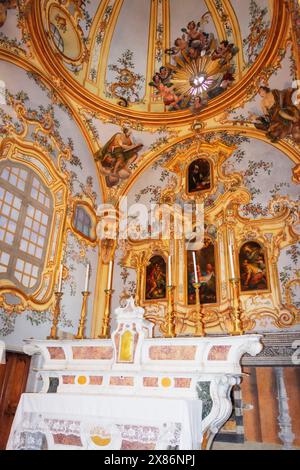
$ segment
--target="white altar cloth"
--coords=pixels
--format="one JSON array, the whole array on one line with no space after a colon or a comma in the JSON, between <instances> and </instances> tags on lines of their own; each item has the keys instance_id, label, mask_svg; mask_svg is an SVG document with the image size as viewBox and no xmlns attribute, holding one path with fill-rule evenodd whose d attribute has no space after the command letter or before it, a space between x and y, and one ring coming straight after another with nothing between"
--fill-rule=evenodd
<instances>
[{"instance_id":1,"label":"white altar cloth","mask_svg":"<svg viewBox=\"0 0 300 470\"><path fill-rule=\"evenodd\" d=\"M168 398L161 398L126 396L103 396L55 394L23 394L16 413L7 447L8 450L21 449L70 449L85 450L89 449L108 450L128 449L133 450L164 450L168 449L193 450L201 449L201 438L202 404L200 400Z\"/></svg>"}]
</instances>

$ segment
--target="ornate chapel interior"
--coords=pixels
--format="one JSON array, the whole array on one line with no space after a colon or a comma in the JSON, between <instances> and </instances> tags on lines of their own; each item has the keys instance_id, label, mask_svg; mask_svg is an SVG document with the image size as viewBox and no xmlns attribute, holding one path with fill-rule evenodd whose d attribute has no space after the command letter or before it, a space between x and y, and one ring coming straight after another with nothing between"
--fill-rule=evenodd
<instances>
[{"instance_id":1,"label":"ornate chapel interior","mask_svg":"<svg viewBox=\"0 0 300 470\"><path fill-rule=\"evenodd\" d=\"M276 450L300 448L300 185L300 0L0 0L0 449L119 449Z\"/></svg>"}]
</instances>

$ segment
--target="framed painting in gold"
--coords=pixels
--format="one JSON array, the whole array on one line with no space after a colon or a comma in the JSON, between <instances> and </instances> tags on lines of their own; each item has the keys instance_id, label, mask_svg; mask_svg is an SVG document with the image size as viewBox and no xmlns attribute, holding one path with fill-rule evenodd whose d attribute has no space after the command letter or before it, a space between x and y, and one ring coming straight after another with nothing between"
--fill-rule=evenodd
<instances>
[{"instance_id":1,"label":"framed painting in gold","mask_svg":"<svg viewBox=\"0 0 300 470\"><path fill-rule=\"evenodd\" d=\"M241 246L239 253L239 264L240 278L241 292L245 293L249 292L264 291L269 291L269 285L270 287L269 279L267 261L265 250L258 241L248 241Z\"/></svg>"},{"instance_id":2,"label":"framed painting in gold","mask_svg":"<svg viewBox=\"0 0 300 470\"><path fill-rule=\"evenodd\" d=\"M202 249L196 252L196 261L198 278L200 283L200 300L201 304L216 304L218 300L217 289L216 250L215 245L210 238L205 238L204 245ZM193 286L195 282L195 277L193 259L193 251L187 251L187 295L188 305L195 305L196 301L196 297L195 290Z\"/></svg>"},{"instance_id":3,"label":"framed painting in gold","mask_svg":"<svg viewBox=\"0 0 300 470\"><path fill-rule=\"evenodd\" d=\"M198 158L193 160L191 164L187 167L186 184L186 192L191 195L206 192L211 191L213 186L212 173L212 168L211 164L209 160L205 158Z\"/></svg>"},{"instance_id":4,"label":"framed painting in gold","mask_svg":"<svg viewBox=\"0 0 300 470\"><path fill-rule=\"evenodd\" d=\"M166 300L167 278L167 268L165 259L160 255L155 255L150 258L148 266L146 268L145 296L145 301L151 301Z\"/></svg>"}]
</instances>

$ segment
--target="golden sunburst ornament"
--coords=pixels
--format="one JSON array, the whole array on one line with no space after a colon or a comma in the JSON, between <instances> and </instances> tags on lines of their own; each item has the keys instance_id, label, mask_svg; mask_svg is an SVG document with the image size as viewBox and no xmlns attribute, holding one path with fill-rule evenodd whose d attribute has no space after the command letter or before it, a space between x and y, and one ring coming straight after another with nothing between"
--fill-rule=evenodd
<instances>
[{"instance_id":1,"label":"golden sunburst ornament","mask_svg":"<svg viewBox=\"0 0 300 470\"><path fill-rule=\"evenodd\" d=\"M206 56L195 59L191 59L186 54L181 58L175 56L176 66L169 64L168 66L174 73L172 81L177 92L179 95L194 97L198 95L205 95L210 90L217 86L223 76L220 65L217 61L213 61L209 56Z\"/></svg>"}]
</instances>

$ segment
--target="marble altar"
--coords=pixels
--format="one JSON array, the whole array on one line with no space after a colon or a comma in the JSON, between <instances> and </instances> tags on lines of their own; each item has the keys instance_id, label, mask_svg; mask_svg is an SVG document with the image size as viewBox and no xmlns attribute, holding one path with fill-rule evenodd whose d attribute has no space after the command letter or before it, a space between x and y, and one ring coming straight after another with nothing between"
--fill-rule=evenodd
<instances>
[{"instance_id":1,"label":"marble altar","mask_svg":"<svg viewBox=\"0 0 300 470\"><path fill-rule=\"evenodd\" d=\"M23 350L28 354L42 354L43 362L37 373L42 377L43 385L40 393L22 396L7 448L25 448L35 441L39 441L40 448L73 448L86 449L91 447L101 449L191 449L210 448L213 438L230 416L232 409L230 393L233 386L240 383L242 376L241 359L244 354L256 355L262 350L261 335L202 337L152 338L152 324L143 318L144 310L134 305L134 300L130 299L125 308L116 308L116 327L110 339L62 340L27 340ZM70 426L75 429L73 433L75 441L68 439ZM60 428L58 442L52 426ZM98 438L93 438L93 429L97 430Z\"/></svg>"}]
</instances>

